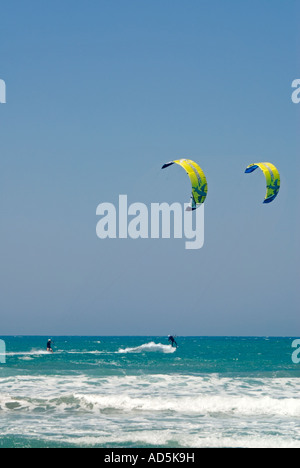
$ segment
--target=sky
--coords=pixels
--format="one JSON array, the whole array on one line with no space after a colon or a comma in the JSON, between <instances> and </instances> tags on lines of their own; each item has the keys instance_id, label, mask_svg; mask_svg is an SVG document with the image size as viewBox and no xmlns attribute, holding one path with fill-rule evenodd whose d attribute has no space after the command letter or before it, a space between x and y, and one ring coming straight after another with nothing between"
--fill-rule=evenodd
<instances>
[{"instance_id":1,"label":"sky","mask_svg":"<svg viewBox=\"0 0 300 468\"><path fill-rule=\"evenodd\" d=\"M1 4L0 77L6 84L6 104L0 104L0 335L104 335L299 336L299 252L299 141L300 105L291 101L293 79L300 79L299 46L299 0L267 0L150 0L88 0L11 0ZM186 203L190 196L190 182L181 167L173 166L161 172L163 163L179 158L190 158L202 166L208 181L208 195L205 204L205 243L200 250L185 250L184 239L100 239L96 236L97 206L105 201L117 205L120 194L127 194L129 203L175 202ZM277 166L281 175L281 191L273 203L264 206L265 182L262 173L243 174L249 164L268 160Z\"/></svg>"}]
</instances>

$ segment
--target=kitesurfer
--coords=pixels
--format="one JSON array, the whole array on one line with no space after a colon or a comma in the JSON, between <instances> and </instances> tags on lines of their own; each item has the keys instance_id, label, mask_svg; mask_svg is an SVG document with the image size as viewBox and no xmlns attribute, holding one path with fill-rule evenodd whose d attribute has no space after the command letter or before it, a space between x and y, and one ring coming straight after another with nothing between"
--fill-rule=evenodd
<instances>
[{"instance_id":1,"label":"kitesurfer","mask_svg":"<svg viewBox=\"0 0 300 468\"><path fill-rule=\"evenodd\" d=\"M178 347L177 342L176 344L175 338L171 335L168 336L168 340L171 344L173 348L175 344L176 348Z\"/></svg>"},{"instance_id":2,"label":"kitesurfer","mask_svg":"<svg viewBox=\"0 0 300 468\"><path fill-rule=\"evenodd\" d=\"M52 341L50 338L47 343L47 351L53 353L52 346Z\"/></svg>"}]
</instances>

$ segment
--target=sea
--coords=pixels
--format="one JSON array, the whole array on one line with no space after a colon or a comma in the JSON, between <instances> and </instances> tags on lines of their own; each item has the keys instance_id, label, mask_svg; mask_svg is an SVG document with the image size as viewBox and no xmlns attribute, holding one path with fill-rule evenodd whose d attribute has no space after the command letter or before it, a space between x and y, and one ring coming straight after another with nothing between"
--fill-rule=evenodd
<instances>
[{"instance_id":1,"label":"sea","mask_svg":"<svg viewBox=\"0 0 300 468\"><path fill-rule=\"evenodd\" d=\"M178 348L169 346L167 337L78 337L6 336L2 338L2 357L0 365L0 448L9 448L188 448L300 448L300 364L293 357L295 338L256 337L176 337ZM45 350L48 338L53 338L53 355Z\"/></svg>"}]
</instances>

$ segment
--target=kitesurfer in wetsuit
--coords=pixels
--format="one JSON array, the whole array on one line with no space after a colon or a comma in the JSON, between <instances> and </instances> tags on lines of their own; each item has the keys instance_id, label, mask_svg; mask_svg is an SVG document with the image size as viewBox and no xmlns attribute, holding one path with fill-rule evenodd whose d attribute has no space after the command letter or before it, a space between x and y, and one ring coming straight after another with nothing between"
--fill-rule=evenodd
<instances>
[{"instance_id":1,"label":"kitesurfer in wetsuit","mask_svg":"<svg viewBox=\"0 0 300 468\"><path fill-rule=\"evenodd\" d=\"M47 351L49 352L53 352L52 347L51 348L52 342L50 338L47 343Z\"/></svg>"},{"instance_id":2,"label":"kitesurfer in wetsuit","mask_svg":"<svg viewBox=\"0 0 300 468\"><path fill-rule=\"evenodd\" d=\"M171 342L173 348L174 346L175 345L177 349L178 346L173 336L171 335L168 336L168 341Z\"/></svg>"}]
</instances>

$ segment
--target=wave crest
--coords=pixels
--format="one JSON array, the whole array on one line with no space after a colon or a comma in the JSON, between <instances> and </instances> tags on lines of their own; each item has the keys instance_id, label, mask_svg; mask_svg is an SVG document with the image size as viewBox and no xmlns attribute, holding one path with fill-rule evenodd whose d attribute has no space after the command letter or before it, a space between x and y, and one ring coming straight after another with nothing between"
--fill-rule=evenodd
<instances>
[{"instance_id":1,"label":"wave crest","mask_svg":"<svg viewBox=\"0 0 300 468\"><path fill-rule=\"evenodd\" d=\"M172 346L168 345L161 344L161 343L150 342L141 345L137 347L121 349L118 350L118 353L124 354L129 353L133 353L154 352L159 352L163 353L168 354L174 353L176 350L176 348L172 348Z\"/></svg>"}]
</instances>

